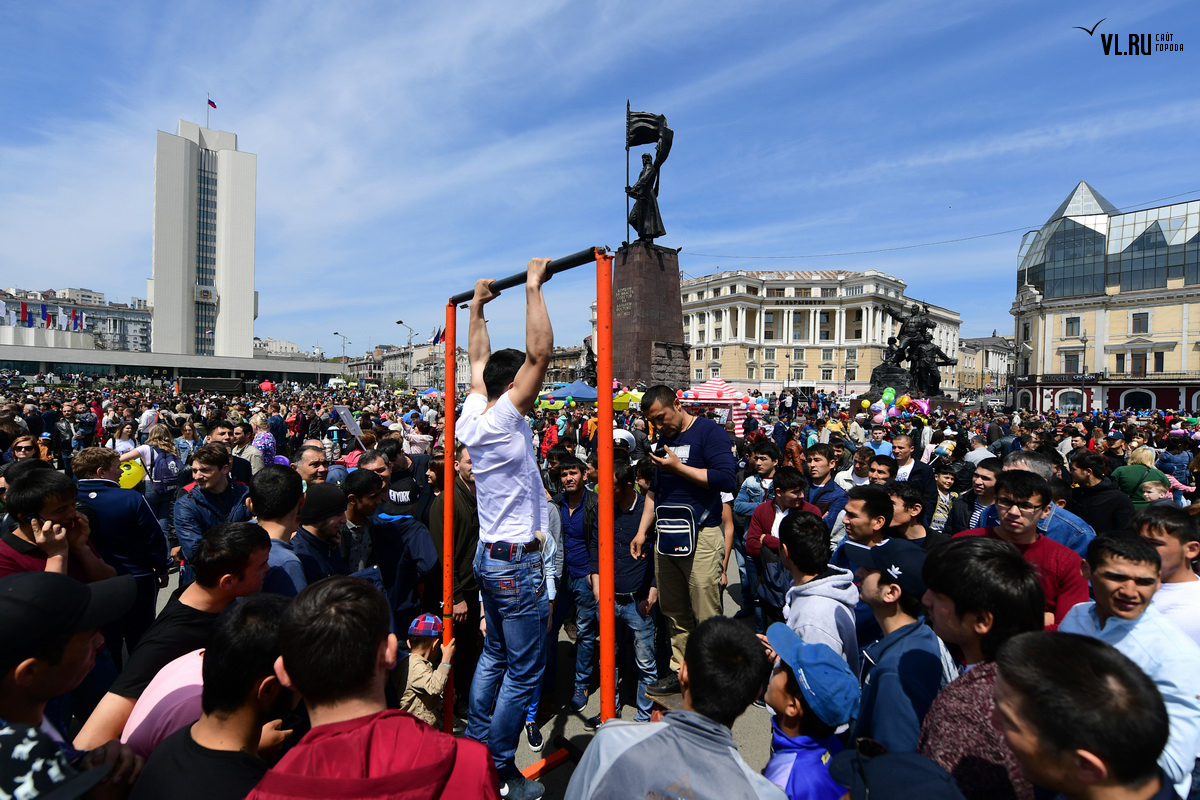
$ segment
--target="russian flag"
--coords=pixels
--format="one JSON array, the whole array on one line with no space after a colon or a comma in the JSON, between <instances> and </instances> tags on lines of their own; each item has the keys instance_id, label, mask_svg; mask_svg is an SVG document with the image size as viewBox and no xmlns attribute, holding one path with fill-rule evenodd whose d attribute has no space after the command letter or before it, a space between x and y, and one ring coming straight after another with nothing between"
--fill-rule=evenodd
<instances>
[{"instance_id":1,"label":"russian flag","mask_svg":"<svg viewBox=\"0 0 1200 800\"><path fill-rule=\"evenodd\" d=\"M213 108L214 109L218 108L217 107L216 103L209 98L208 98L207 102L209 106Z\"/></svg>"}]
</instances>

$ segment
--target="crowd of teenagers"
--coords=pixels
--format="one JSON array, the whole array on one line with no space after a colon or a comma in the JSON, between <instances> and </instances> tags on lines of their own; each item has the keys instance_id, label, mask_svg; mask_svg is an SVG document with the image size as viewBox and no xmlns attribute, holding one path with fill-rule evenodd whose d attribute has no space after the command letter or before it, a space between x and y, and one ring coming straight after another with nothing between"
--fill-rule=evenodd
<instances>
[{"instance_id":1,"label":"crowd of teenagers","mask_svg":"<svg viewBox=\"0 0 1200 800\"><path fill-rule=\"evenodd\" d=\"M519 744L540 752L548 722L563 713L579 715L592 735L565 788L568 798L699 797L1161 798L1198 796L1200 737L1200 534L1189 498L1195 485L1197 420L1181 415L932 414L871 426L836 396L775 396L741 429L681 397L679 387L651 386L607 433L587 408L537 409L554 337L541 291L546 261L531 261L526 287L527 349L492 352L483 310L497 295L481 280L470 305L470 381L449 451L438 400L286 386L267 396L171 395L58 384L35 396L13 391L0 408L0 798L540 798L545 788L516 767ZM602 724L599 715L599 484L612 482L619 718ZM731 728L752 704L768 708L756 733L771 750L761 773L742 760ZM442 607L442 535L447 493L454 511L451 607ZM614 474L597 474L598 437L614 437ZM443 618L453 619L454 638L443 645ZM453 462L453 485L442 485L446 460Z\"/></svg>"}]
</instances>

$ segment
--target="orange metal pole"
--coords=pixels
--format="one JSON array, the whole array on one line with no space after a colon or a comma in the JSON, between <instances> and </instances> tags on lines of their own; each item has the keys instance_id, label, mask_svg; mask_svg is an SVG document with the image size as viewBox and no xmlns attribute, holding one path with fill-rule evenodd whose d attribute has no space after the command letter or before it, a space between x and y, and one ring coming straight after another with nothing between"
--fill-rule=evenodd
<instances>
[{"instance_id":1,"label":"orange metal pole","mask_svg":"<svg viewBox=\"0 0 1200 800\"><path fill-rule=\"evenodd\" d=\"M599 538L599 611L601 718L604 722L616 716L616 652L614 526L613 430L614 424L612 346L612 255L598 249L596 255L597 311L597 386L599 415L597 441L598 450Z\"/></svg>"},{"instance_id":2,"label":"orange metal pole","mask_svg":"<svg viewBox=\"0 0 1200 800\"><path fill-rule=\"evenodd\" d=\"M552 753L548 756L536 762L523 770L522 773L527 779L535 780L539 778L544 774L554 768L567 761L571 755L570 751L565 748L560 748Z\"/></svg>"},{"instance_id":3,"label":"orange metal pole","mask_svg":"<svg viewBox=\"0 0 1200 800\"><path fill-rule=\"evenodd\" d=\"M456 421L456 306L451 300L446 306L445 343L444 434L443 439L444 464L443 495L444 511L443 532L443 644L448 643L453 637L454 535L454 502L456 471L454 467L455 443L454 429ZM444 690L443 727L448 734L453 732L454 685L453 673Z\"/></svg>"}]
</instances>

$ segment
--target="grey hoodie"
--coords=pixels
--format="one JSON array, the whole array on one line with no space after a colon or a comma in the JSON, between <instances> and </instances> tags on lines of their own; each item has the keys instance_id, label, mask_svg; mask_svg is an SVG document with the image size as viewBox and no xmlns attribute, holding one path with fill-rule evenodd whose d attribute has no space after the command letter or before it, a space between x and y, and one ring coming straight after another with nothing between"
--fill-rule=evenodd
<instances>
[{"instance_id":1,"label":"grey hoodie","mask_svg":"<svg viewBox=\"0 0 1200 800\"><path fill-rule=\"evenodd\" d=\"M790 588L785 597L784 615L788 625L806 644L823 643L842 655L853 673L858 674L859 657L855 621L855 607L859 599L858 589L854 583L851 571L830 564L824 573L807 583Z\"/></svg>"}]
</instances>

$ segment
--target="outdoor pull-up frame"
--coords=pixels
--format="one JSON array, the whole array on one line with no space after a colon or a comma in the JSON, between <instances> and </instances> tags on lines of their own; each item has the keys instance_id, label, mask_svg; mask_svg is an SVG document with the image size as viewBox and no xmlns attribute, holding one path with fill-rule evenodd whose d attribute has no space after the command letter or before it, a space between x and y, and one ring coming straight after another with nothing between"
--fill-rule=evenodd
<instances>
[{"instance_id":1,"label":"outdoor pull-up frame","mask_svg":"<svg viewBox=\"0 0 1200 800\"><path fill-rule=\"evenodd\" d=\"M595 262L596 268L597 318L596 348L597 352L598 425L599 563L599 629L601 720L607 720L616 715L616 676L613 524L614 520L613 446L612 293L612 256L606 247L592 247L550 262L546 271L551 275ZM454 483L456 476L454 465L456 406L456 319L458 307L473 297L473 290L452 296L447 302L445 329L445 393L443 569L443 605L444 643L453 638L453 615ZM445 693L444 724L447 733L453 729L453 681L448 681ZM497 291L518 286L526 282L526 273L522 272L492 282L491 289ZM526 770L527 777L533 777L562 760L550 758ZM455 668L474 666L459 664Z\"/></svg>"}]
</instances>

